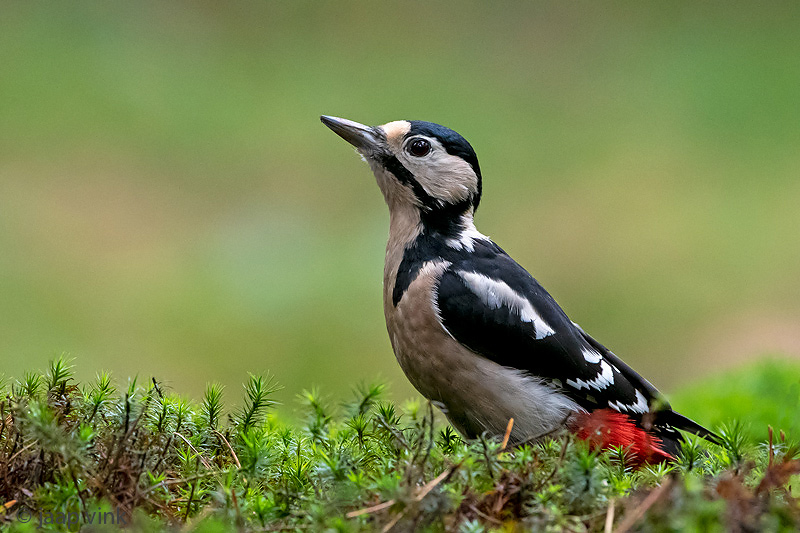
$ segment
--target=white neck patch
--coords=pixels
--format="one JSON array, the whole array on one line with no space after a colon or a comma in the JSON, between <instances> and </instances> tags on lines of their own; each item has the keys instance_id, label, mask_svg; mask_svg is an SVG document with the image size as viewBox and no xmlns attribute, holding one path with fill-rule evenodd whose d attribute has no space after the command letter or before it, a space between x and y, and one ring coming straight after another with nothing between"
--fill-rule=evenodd
<instances>
[{"instance_id":1,"label":"white neck patch","mask_svg":"<svg viewBox=\"0 0 800 533\"><path fill-rule=\"evenodd\" d=\"M470 252L474 252L474 240L489 240L489 238L481 233L476 229L472 220L471 216L462 216L462 229L457 237L449 238L445 240L445 244L449 247L458 250L464 249Z\"/></svg>"}]
</instances>

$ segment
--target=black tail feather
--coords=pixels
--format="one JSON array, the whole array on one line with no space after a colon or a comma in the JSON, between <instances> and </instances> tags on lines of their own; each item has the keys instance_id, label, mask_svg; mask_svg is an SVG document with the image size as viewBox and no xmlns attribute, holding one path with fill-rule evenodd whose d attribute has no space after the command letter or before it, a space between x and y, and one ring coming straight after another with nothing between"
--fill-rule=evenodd
<instances>
[{"instance_id":1,"label":"black tail feather","mask_svg":"<svg viewBox=\"0 0 800 533\"><path fill-rule=\"evenodd\" d=\"M677 430L684 431L699 436L708 441L718 445L722 443L721 439L718 435L685 416L671 410L657 412L653 426L657 435L662 441L664 449L673 456L677 456L681 449L681 442L685 439Z\"/></svg>"},{"instance_id":2,"label":"black tail feather","mask_svg":"<svg viewBox=\"0 0 800 533\"><path fill-rule=\"evenodd\" d=\"M722 443L721 439L718 435L685 416L673 411L665 413L667 416L664 422L676 429L688 432L699 436L715 444L719 445ZM659 422L663 419L659 416Z\"/></svg>"}]
</instances>

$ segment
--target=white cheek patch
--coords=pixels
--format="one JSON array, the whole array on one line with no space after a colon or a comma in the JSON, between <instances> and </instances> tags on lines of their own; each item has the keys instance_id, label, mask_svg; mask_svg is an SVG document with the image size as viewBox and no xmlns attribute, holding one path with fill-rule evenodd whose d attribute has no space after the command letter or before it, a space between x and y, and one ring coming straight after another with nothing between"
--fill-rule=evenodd
<instances>
[{"instance_id":1,"label":"white cheek patch","mask_svg":"<svg viewBox=\"0 0 800 533\"><path fill-rule=\"evenodd\" d=\"M598 390L603 390L614 383L613 369L606 361L602 360L600 362L600 371L597 377L591 380L585 381L580 379L576 380L567 379L566 384L578 390L585 388L588 389L590 388Z\"/></svg>"},{"instance_id":2,"label":"white cheek patch","mask_svg":"<svg viewBox=\"0 0 800 533\"><path fill-rule=\"evenodd\" d=\"M411 162L413 174L422 187L433 197L451 203L455 203L469 197L472 192L477 192L477 177L472 168L468 163L459 157L446 153L443 148L439 148L421 164L415 164Z\"/></svg>"},{"instance_id":3,"label":"white cheek patch","mask_svg":"<svg viewBox=\"0 0 800 533\"><path fill-rule=\"evenodd\" d=\"M498 309L503 306L507 306L513 311L517 313L522 321L530 323L534 326L536 339L541 339L556 332L545 322L528 300L516 292L503 281L492 279L480 273L460 271L458 273L471 291L475 293L484 303L490 307Z\"/></svg>"},{"instance_id":4,"label":"white cheek patch","mask_svg":"<svg viewBox=\"0 0 800 533\"><path fill-rule=\"evenodd\" d=\"M457 156L449 154L437 139L428 137L423 137L430 142L432 148L429 155L417 158L406 153L402 147L392 147L399 161L413 174L415 179L431 197L449 203L456 203L466 199L472 194L476 194L478 181L477 176L469 163Z\"/></svg>"}]
</instances>

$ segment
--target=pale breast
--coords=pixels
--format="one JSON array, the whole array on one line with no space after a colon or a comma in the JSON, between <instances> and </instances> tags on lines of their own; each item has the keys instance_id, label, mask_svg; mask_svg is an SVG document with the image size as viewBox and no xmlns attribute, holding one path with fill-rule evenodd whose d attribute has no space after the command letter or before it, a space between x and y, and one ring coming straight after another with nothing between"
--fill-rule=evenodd
<instances>
[{"instance_id":1,"label":"pale breast","mask_svg":"<svg viewBox=\"0 0 800 533\"><path fill-rule=\"evenodd\" d=\"M391 286L385 290L384 307L388 332L397 360L411 383L421 394L439 405L453 425L466 436L474 437L486 431L492 434L503 434L510 417L516 419L511 442L523 442L553 431L565 421L570 412L580 409L575 403L538 380L518 370L502 366L468 349L455 340L442 325L435 304L435 290L437 281L449 263L442 260L426 262L395 308L391 296Z\"/></svg>"}]
</instances>

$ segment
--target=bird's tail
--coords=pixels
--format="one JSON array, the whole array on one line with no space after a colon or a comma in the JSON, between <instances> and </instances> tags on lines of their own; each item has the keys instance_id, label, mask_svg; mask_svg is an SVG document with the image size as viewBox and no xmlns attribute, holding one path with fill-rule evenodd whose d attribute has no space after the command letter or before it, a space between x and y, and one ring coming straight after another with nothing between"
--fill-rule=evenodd
<instances>
[{"instance_id":1,"label":"bird's tail","mask_svg":"<svg viewBox=\"0 0 800 533\"><path fill-rule=\"evenodd\" d=\"M681 444L684 439L679 430L699 436L719 446L722 442L720 437L711 431L685 416L671 410L665 410L655 414L655 420L653 424L653 430L659 437L662 440L665 450L674 455L680 452Z\"/></svg>"},{"instance_id":2,"label":"bird's tail","mask_svg":"<svg viewBox=\"0 0 800 533\"><path fill-rule=\"evenodd\" d=\"M676 429L697 435L715 444L721 444L721 439L718 435L685 416L671 410L658 413L657 419L658 423L668 425Z\"/></svg>"}]
</instances>

